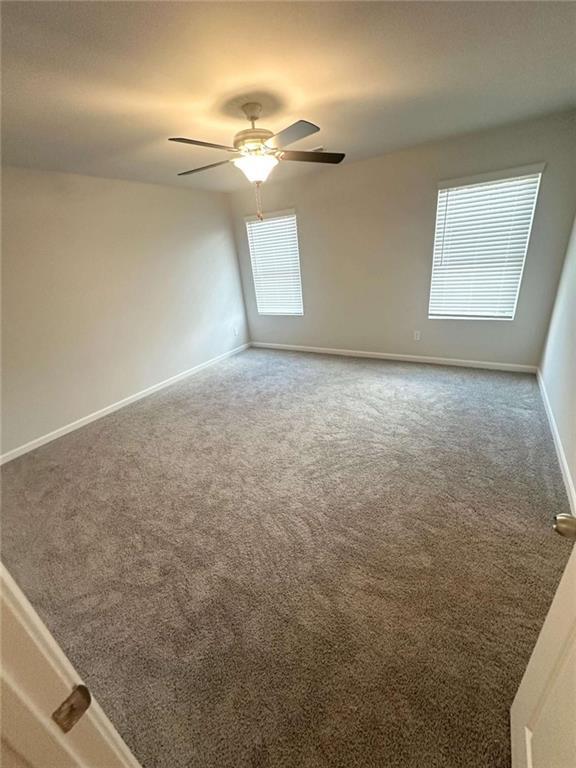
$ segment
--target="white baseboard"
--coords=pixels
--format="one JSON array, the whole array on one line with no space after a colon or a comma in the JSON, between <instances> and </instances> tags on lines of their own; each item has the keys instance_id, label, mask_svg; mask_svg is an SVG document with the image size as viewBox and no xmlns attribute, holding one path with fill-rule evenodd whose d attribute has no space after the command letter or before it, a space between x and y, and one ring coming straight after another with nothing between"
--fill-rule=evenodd
<instances>
[{"instance_id":1,"label":"white baseboard","mask_svg":"<svg viewBox=\"0 0 576 768\"><path fill-rule=\"evenodd\" d=\"M440 365L476 368L536 374L537 370L536 366L511 363L505 363L433 357L362 351L331 348L291 345L259 342L251 342L251 346L257 348L265 348L290 351L308 352L344 356L381 359Z\"/></svg>"},{"instance_id":2,"label":"white baseboard","mask_svg":"<svg viewBox=\"0 0 576 768\"><path fill-rule=\"evenodd\" d=\"M537 376L539 387L551 430L561 470L570 504L572 514L576 516L576 484L572 476L551 405L540 369L538 369Z\"/></svg>"},{"instance_id":3,"label":"white baseboard","mask_svg":"<svg viewBox=\"0 0 576 768\"><path fill-rule=\"evenodd\" d=\"M229 351L210 359L176 375L149 387L66 425L11 450L0 456L0 466L47 443L130 404L173 384L248 348L250 344L246 343Z\"/></svg>"},{"instance_id":4,"label":"white baseboard","mask_svg":"<svg viewBox=\"0 0 576 768\"><path fill-rule=\"evenodd\" d=\"M0 466L47 443L149 395L177 382L250 347L315 353L411 362L530 373L536 373L537 367L526 365L432 357L329 348L254 342L250 342L229 351L114 403L7 452L0 456Z\"/></svg>"}]
</instances>

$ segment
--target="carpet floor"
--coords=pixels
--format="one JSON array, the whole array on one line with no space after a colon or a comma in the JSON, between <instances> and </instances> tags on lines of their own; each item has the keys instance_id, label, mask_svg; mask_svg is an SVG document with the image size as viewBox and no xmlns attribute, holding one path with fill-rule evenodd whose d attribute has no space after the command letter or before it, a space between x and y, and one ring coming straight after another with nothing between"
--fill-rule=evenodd
<instances>
[{"instance_id":1,"label":"carpet floor","mask_svg":"<svg viewBox=\"0 0 576 768\"><path fill-rule=\"evenodd\" d=\"M509 768L508 710L571 549L551 530L551 517L569 509L550 433L534 376L252 349L19 458L3 467L3 558L7 566L145 768Z\"/></svg>"}]
</instances>

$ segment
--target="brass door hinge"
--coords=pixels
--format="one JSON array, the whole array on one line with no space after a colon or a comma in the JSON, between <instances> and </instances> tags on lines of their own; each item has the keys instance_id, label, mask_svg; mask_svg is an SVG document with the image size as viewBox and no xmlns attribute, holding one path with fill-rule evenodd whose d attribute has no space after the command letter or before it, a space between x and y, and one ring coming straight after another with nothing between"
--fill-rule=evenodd
<instances>
[{"instance_id":1,"label":"brass door hinge","mask_svg":"<svg viewBox=\"0 0 576 768\"><path fill-rule=\"evenodd\" d=\"M75 686L70 694L59 706L52 714L52 718L64 733L69 732L80 719L90 706L91 700L91 695L88 689L85 685L81 684Z\"/></svg>"}]
</instances>

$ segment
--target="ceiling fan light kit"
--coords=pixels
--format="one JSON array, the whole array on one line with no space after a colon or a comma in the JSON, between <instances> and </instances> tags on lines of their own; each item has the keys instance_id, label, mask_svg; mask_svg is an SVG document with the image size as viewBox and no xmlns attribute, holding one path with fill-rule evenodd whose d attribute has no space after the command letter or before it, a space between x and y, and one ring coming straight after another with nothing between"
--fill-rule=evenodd
<instances>
[{"instance_id":1,"label":"ceiling fan light kit","mask_svg":"<svg viewBox=\"0 0 576 768\"><path fill-rule=\"evenodd\" d=\"M270 154L249 154L241 157L233 161L234 166L240 169L251 183L261 183L267 180L269 175L273 169L279 162L278 158L274 155Z\"/></svg>"},{"instance_id":2,"label":"ceiling fan light kit","mask_svg":"<svg viewBox=\"0 0 576 768\"><path fill-rule=\"evenodd\" d=\"M259 119L262 109L258 102L250 102L243 105L242 110L251 124L250 128L238 132L233 139L233 147L180 137L170 138L170 141L218 149L233 153L237 157L180 173L177 175L188 175L232 162L238 169L242 171L248 180L256 185L256 194L258 210L258 217L262 219L259 190L260 184L266 181L274 167L281 161L297 161L339 164L346 156L342 153L327 153L323 151L285 151L284 147L319 131L319 127L305 120L297 121L276 134L269 130L255 127L255 123Z\"/></svg>"}]
</instances>

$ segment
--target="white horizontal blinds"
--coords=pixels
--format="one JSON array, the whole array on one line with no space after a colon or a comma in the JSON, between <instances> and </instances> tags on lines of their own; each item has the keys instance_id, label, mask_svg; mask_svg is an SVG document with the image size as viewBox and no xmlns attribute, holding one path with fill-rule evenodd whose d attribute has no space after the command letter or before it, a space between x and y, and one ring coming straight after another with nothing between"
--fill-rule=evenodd
<instances>
[{"instance_id":1,"label":"white horizontal blinds","mask_svg":"<svg viewBox=\"0 0 576 768\"><path fill-rule=\"evenodd\" d=\"M262 221L250 219L246 221L247 230L258 313L272 315L303 315L303 306L296 216L294 211L267 217Z\"/></svg>"},{"instance_id":2,"label":"white horizontal blinds","mask_svg":"<svg viewBox=\"0 0 576 768\"><path fill-rule=\"evenodd\" d=\"M513 319L526 255L541 176L541 171L515 177L440 189L438 193L437 212L429 309L429 318L494 318Z\"/></svg>"}]
</instances>

